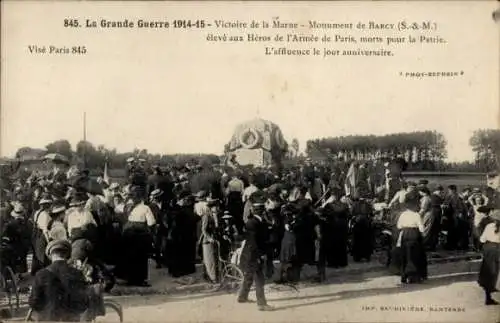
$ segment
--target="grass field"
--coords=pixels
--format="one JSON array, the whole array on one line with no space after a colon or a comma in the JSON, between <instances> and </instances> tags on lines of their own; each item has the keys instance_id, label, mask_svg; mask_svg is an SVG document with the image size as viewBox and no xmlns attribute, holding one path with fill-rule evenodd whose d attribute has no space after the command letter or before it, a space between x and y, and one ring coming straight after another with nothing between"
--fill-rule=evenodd
<instances>
[{"instance_id":1,"label":"grass field","mask_svg":"<svg viewBox=\"0 0 500 323\"><path fill-rule=\"evenodd\" d=\"M453 184L457 186L459 191L468 186L471 187L478 187L484 189L486 186L486 176L483 174L474 174L466 173L462 174L456 173L448 173L450 174L443 173L439 174L425 173L412 173L405 176L408 180L417 181L421 179L427 179L429 182L429 188L434 189L436 186L441 185L446 188L449 185Z\"/></svg>"}]
</instances>

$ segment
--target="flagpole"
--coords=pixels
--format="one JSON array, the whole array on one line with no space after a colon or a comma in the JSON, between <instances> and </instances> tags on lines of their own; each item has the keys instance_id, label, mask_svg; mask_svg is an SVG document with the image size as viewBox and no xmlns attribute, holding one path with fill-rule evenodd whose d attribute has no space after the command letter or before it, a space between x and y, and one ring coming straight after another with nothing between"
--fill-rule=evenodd
<instances>
[{"instance_id":1,"label":"flagpole","mask_svg":"<svg viewBox=\"0 0 500 323\"><path fill-rule=\"evenodd\" d=\"M87 164L86 147L86 112L83 112L83 139L84 143L83 152L83 156L84 168L87 168Z\"/></svg>"}]
</instances>

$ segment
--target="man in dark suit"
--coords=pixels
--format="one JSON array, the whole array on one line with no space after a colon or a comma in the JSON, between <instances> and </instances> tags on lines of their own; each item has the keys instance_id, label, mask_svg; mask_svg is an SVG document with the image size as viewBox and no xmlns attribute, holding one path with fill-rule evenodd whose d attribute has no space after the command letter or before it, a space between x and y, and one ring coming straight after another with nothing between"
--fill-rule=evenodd
<instances>
[{"instance_id":1,"label":"man in dark suit","mask_svg":"<svg viewBox=\"0 0 500 323\"><path fill-rule=\"evenodd\" d=\"M264 267L266 263L267 245L269 238L269 226L264 218L265 208L265 196L260 194L254 194L252 197L252 210L251 215L245 225L245 244L243 247L240 259L240 266L244 275L242 284L238 294L238 302L243 303L248 302L248 296L251 286L255 281L257 304L260 311L270 311L274 309L267 304L264 292L265 277L264 274Z\"/></svg>"},{"instance_id":2,"label":"man in dark suit","mask_svg":"<svg viewBox=\"0 0 500 323\"><path fill-rule=\"evenodd\" d=\"M53 263L41 270L36 274L29 300L29 304L36 314L38 321L56 321L75 322L80 321L80 315L84 313L88 308L89 302L88 290L85 278L82 272L77 269L70 266L67 262L71 254L71 244L65 240L53 240L47 246L46 253Z\"/></svg>"}]
</instances>

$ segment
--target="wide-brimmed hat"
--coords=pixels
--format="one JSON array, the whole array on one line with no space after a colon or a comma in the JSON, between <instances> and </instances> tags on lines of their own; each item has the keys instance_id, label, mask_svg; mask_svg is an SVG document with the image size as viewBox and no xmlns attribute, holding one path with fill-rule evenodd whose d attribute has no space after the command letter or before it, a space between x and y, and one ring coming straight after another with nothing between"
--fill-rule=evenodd
<instances>
[{"instance_id":1,"label":"wide-brimmed hat","mask_svg":"<svg viewBox=\"0 0 500 323\"><path fill-rule=\"evenodd\" d=\"M225 211L223 217L222 215L222 219L231 219L232 217L230 213L228 212L230 211Z\"/></svg>"},{"instance_id":2,"label":"wide-brimmed hat","mask_svg":"<svg viewBox=\"0 0 500 323\"><path fill-rule=\"evenodd\" d=\"M71 243L67 240L63 239L65 240L53 240L48 243L45 252L47 256L51 256L50 255L53 251L58 250L66 252L69 256L71 253L72 248Z\"/></svg>"},{"instance_id":3,"label":"wide-brimmed hat","mask_svg":"<svg viewBox=\"0 0 500 323\"><path fill-rule=\"evenodd\" d=\"M39 202L39 205L49 204L53 203L53 201L49 194L43 194Z\"/></svg>"},{"instance_id":4,"label":"wide-brimmed hat","mask_svg":"<svg viewBox=\"0 0 500 323\"><path fill-rule=\"evenodd\" d=\"M55 214L61 213L65 211L66 211L66 207L63 205L59 205L55 206L51 209L50 213Z\"/></svg>"},{"instance_id":5,"label":"wide-brimmed hat","mask_svg":"<svg viewBox=\"0 0 500 323\"><path fill-rule=\"evenodd\" d=\"M108 190L115 190L119 188L120 186L118 183L114 182L110 184L108 188L110 189Z\"/></svg>"},{"instance_id":6,"label":"wide-brimmed hat","mask_svg":"<svg viewBox=\"0 0 500 323\"><path fill-rule=\"evenodd\" d=\"M150 194L150 196L154 198L157 197L161 196L163 193L164 192L160 189L157 189L153 190Z\"/></svg>"},{"instance_id":7,"label":"wide-brimmed hat","mask_svg":"<svg viewBox=\"0 0 500 323\"><path fill-rule=\"evenodd\" d=\"M134 157L130 157L125 160L127 161L125 162L130 163L135 161L135 158Z\"/></svg>"}]
</instances>

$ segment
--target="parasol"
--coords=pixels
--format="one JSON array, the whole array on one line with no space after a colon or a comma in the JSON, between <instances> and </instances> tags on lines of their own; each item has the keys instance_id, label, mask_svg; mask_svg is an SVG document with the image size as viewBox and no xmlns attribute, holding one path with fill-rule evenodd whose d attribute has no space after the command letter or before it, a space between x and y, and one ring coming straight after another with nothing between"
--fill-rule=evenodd
<instances>
[{"instance_id":1,"label":"parasol","mask_svg":"<svg viewBox=\"0 0 500 323\"><path fill-rule=\"evenodd\" d=\"M43 157L43 160L50 160L55 163L65 164L69 164L69 161L67 157L61 154L57 153L49 153Z\"/></svg>"}]
</instances>

